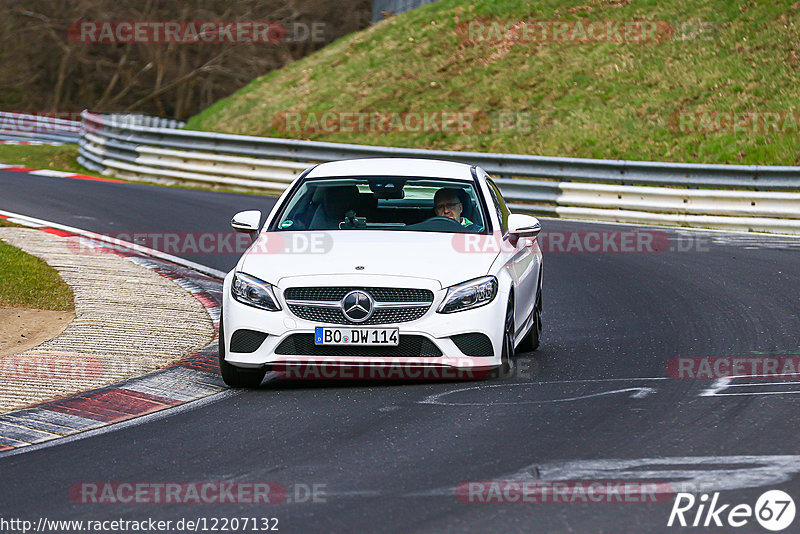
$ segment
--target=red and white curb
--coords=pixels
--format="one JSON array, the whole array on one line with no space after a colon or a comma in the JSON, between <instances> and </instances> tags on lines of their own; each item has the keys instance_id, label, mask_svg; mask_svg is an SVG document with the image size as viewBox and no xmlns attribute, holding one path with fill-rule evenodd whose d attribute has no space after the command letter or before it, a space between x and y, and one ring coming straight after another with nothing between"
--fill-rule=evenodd
<instances>
[{"instance_id":1,"label":"red and white curb","mask_svg":"<svg viewBox=\"0 0 800 534\"><path fill-rule=\"evenodd\" d=\"M226 273L173 255L134 243L109 237L104 235L66 225L55 223L32 217L26 216L3 210L0 210L0 217L20 225L39 229L52 234L67 237L81 236L97 242L99 247L116 251L130 251L178 265L220 280L224 278Z\"/></svg>"},{"instance_id":2,"label":"red and white curb","mask_svg":"<svg viewBox=\"0 0 800 534\"><path fill-rule=\"evenodd\" d=\"M0 145L37 145L60 146L65 144L65 143L53 141L30 141L8 140L0 140Z\"/></svg>"},{"instance_id":3,"label":"red and white curb","mask_svg":"<svg viewBox=\"0 0 800 534\"><path fill-rule=\"evenodd\" d=\"M187 356L171 366L108 386L32 406L0 415L0 455L12 454L18 449L97 429L212 396L227 390L219 375L217 344L216 340L199 351ZM192 294L206 309L217 331L219 327L222 284L220 278L221 272L206 268L208 275L191 268L195 264L163 254L147 248L131 244L131 248L98 240L94 243L97 248L125 257L175 282ZM85 238L99 235L94 233L0 210L0 218L64 237L81 236Z\"/></svg>"},{"instance_id":4,"label":"red and white curb","mask_svg":"<svg viewBox=\"0 0 800 534\"><path fill-rule=\"evenodd\" d=\"M0 163L0 170L8 172L15 172L26 173L31 175L40 176L60 178L67 178L85 180L116 183L125 183L125 181L116 179L99 177L70 172L45 169L35 169L17 165Z\"/></svg>"}]
</instances>

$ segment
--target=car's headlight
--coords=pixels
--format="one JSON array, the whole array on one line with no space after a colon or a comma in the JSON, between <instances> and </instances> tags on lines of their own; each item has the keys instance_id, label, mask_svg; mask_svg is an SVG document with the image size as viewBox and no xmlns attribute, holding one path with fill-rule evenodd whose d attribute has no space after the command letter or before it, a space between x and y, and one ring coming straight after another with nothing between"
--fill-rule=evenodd
<instances>
[{"instance_id":1,"label":"car's headlight","mask_svg":"<svg viewBox=\"0 0 800 534\"><path fill-rule=\"evenodd\" d=\"M488 304L494 299L497 293L498 283L496 277L492 276L486 276L449 287L444 300L437 310L440 313L452 313L475 308Z\"/></svg>"},{"instance_id":2,"label":"car's headlight","mask_svg":"<svg viewBox=\"0 0 800 534\"><path fill-rule=\"evenodd\" d=\"M268 311L277 311L281 309L280 305L275 296L272 285L257 278L243 273L237 272L234 276L231 286L231 293L234 299L244 304Z\"/></svg>"}]
</instances>

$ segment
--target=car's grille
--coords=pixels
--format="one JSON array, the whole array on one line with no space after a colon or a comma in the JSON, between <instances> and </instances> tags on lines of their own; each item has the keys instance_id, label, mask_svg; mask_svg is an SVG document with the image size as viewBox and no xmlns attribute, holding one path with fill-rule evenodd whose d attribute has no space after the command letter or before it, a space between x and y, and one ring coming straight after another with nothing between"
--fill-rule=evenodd
<instances>
[{"instance_id":1,"label":"car's grille","mask_svg":"<svg viewBox=\"0 0 800 534\"><path fill-rule=\"evenodd\" d=\"M452 340L462 353L468 356L486 357L490 357L494 355L491 341L488 336L482 333L470 333L451 336Z\"/></svg>"},{"instance_id":2,"label":"car's grille","mask_svg":"<svg viewBox=\"0 0 800 534\"><path fill-rule=\"evenodd\" d=\"M354 290L362 290L367 292L378 302L433 302L433 294L430 290L410 288L364 287L294 287L288 289L283 293L286 300L294 300L323 301L337 302L342 300L347 293Z\"/></svg>"},{"instance_id":3,"label":"car's grille","mask_svg":"<svg viewBox=\"0 0 800 534\"><path fill-rule=\"evenodd\" d=\"M301 319L323 323L338 324L356 324L347 319L340 308L325 308L306 305L289 304L289 308L291 312ZM377 309L369 319L357 324L362 325L374 325L407 322L415 320L423 316L427 312L428 307L417 307L413 308L401 308Z\"/></svg>"},{"instance_id":4,"label":"car's grille","mask_svg":"<svg viewBox=\"0 0 800 534\"><path fill-rule=\"evenodd\" d=\"M351 357L441 357L442 353L435 344L425 337L417 335L400 335L398 346L360 346L314 345L314 334L308 334L292 334L282 341L275 350L275 354L298 356L328 356Z\"/></svg>"},{"instance_id":5,"label":"car's grille","mask_svg":"<svg viewBox=\"0 0 800 534\"><path fill-rule=\"evenodd\" d=\"M407 322L421 318L429 309L433 301L433 292L425 289L404 288L368 287L296 287L287 289L284 294L289 310L299 318L319 323L373 325ZM375 301L375 310L368 320L356 323L347 318L338 304L348 292L359 289L369 293ZM390 307L381 307L389 304L393 305Z\"/></svg>"}]
</instances>

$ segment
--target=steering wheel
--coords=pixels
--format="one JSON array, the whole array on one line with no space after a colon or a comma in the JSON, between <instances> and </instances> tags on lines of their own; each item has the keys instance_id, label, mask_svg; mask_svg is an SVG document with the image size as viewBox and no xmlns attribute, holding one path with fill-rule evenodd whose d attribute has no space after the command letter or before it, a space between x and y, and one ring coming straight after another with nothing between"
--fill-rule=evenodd
<instances>
[{"instance_id":1,"label":"steering wheel","mask_svg":"<svg viewBox=\"0 0 800 534\"><path fill-rule=\"evenodd\" d=\"M423 221L423 223L435 222L439 221L440 222L448 222L460 226L458 227L462 227L461 223L449 217L441 216L434 216Z\"/></svg>"}]
</instances>

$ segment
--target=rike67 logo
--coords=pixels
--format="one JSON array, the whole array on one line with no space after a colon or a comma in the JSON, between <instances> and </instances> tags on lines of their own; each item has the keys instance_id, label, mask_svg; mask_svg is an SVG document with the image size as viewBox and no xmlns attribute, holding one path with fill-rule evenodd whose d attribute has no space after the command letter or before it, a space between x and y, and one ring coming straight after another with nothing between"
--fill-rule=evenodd
<instances>
[{"instance_id":1,"label":"rike67 logo","mask_svg":"<svg viewBox=\"0 0 800 534\"><path fill-rule=\"evenodd\" d=\"M698 497L691 493L678 493L672 507L667 526L698 527L718 527L727 526L738 528L750 524L753 518L764 528L771 531L781 531L789 527L794 520L796 511L794 501L791 496L780 490L771 490L762 494L757 500L754 507L747 504L721 504L720 499L720 492L715 492L710 498L708 494L702 494Z\"/></svg>"}]
</instances>

